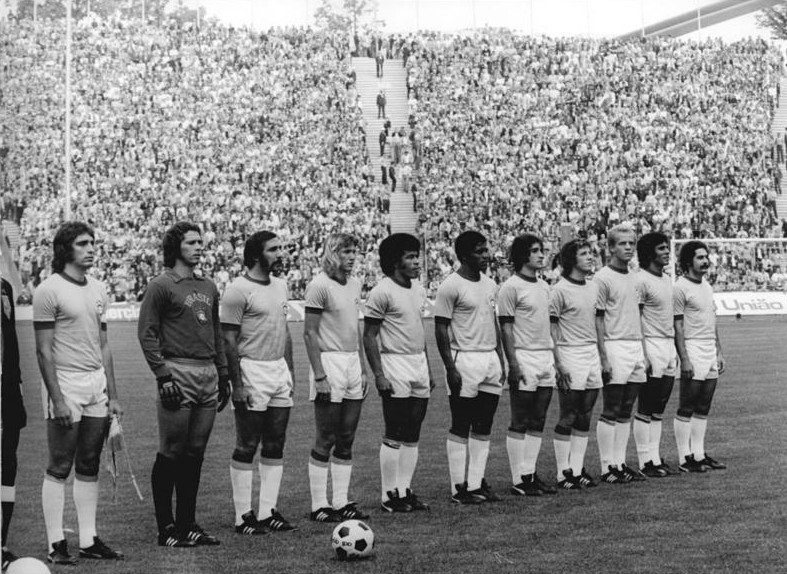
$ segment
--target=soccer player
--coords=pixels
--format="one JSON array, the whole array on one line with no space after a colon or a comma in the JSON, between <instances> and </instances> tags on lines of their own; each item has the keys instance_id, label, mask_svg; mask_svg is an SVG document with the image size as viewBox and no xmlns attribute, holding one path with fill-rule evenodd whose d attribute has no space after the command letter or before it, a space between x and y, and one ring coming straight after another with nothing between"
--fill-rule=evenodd
<instances>
[{"instance_id":1,"label":"soccer player","mask_svg":"<svg viewBox=\"0 0 787 574\"><path fill-rule=\"evenodd\" d=\"M689 241L682 246L679 255L679 264L683 274L675 283L673 293L675 341L681 365L680 398L674 429L679 457L679 470L686 472L704 472L709 469L725 469L726 465L707 455L704 442L708 416L719 375L724 372L725 363L716 325L715 308L712 288L704 277L709 268L708 247L700 241Z\"/></svg>"},{"instance_id":2,"label":"soccer player","mask_svg":"<svg viewBox=\"0 0 787 574\"><path fill-rule=\"evenodd\" d=\"M53 240L52 274L35 291L33 305L36 352L44 386L42 393L47 429L49 460L42 488L42 503L49 547L48 561L55 564L75 564L78 560L69 553L63 529L63 516L66 480L74 466L73 497L79 525L79 557L95 559L123 559L123 554L107 546L96 534L96 515L99 491L98 478L101 454L110 416L121 416L122 410L117 398L112 355L108 340L105 316L108 300L105 284L87 275L95 260L95 232L83 222L67 222L60 226Z\"/></svg>"},{"instance_id":3,"label":"soccer player","mask_svg":"<svg viewBox=\"0 0 787 574\"><path fill-rule=\"evenodd\" d=\"M235 509L236 533L252 535L264 534L270 531L290 531L296 528L276 510L283 469L283 450L291 407L294 380L292 354L292 342L287 322L288 294L286 281L275 276L283 270L281 240L271 231L260 231L249 237L244 246L244 264L247 268L247 274L237 278L225 291L220 307L220 318L224 334L225 347L233 390L232 397L235 418L236 444L230 465L230 473ZM257 448L261 442L259 470L261 480L258 514L252 510L253 459Z\"/></svg>"},{"instance_id":4,"label":"soccer player","mask_svg":"<svg viewBox=\"0 0 787 574\"><path fill-rule=\"evenodd\" d=\"M639 387L638 405L633 427L640 471L649 478L663 477L675 473L660 457L660 448L663 414L672 392L677 365L677 355L674 344L674 324L672 294L672 279L663 272L670 259L669 237L657 231L643 235L637 242L637 252L640 269L636 276L640 300L640 310L645 354L647 362L647 382Z\"/></svg>"},{"instance_id":5,"label":"soccer player","mask_svg":"<svg viewBox=\"0 0 787 574\"><path fill-rule=\"evenodd\" d=\"M2 507L2 568L4 572L8 565L17 558L7 547L7 536L15 504L15 486L17 471L17 452L21 429L25 427L27 419L20 386L22 382L18 341L15 323L15 310L13 289L9 282L2 278L2 395L0 403L2 410L2 457L0 461L2 467L1 474L0 498Z\"/></svg>"},{"instance_id":6,"label":"soccer player","mask_svg":"<svg viewBox=\"0 0 787 574\"><path fill-rule=\"evenodd\" d=\"M639 297L634 274L629 272L629 263L633 257L636 243L636 235L632 227L627 224L619 224L608 231L608 247L611 255L608 264L596 273L593 280L598 288L596 319L603 381L603 410L597 425L597 436L602 472L601 480L606 483L615 484L644 480L645 476L638 470L632 469L625 463L626 451L631 430L631 418L634 402L639 392L640 384L646 382L645 365L639 311Z\"/></svg>"},{"instance_id":7,"label":"soccer player","mask_svg":"<svg viewBox=\"0 0 787 574\"><path fill-rule=\"evenodd\" d=\"M159 449L152 471L151 480L158 531L158 545L172 547L192 547L198 545L218 545L220 541L197 524L195 514L204 454L217 411L225 406L230 396L230 384L219 319L219 294L213 282L194 273L203 253L203 242L200 228L190 222L178 222L166 231L163 241L165 271L150 282L141 304L138 328L138 337L146 360L156 378L158 391L157 412L159 435ZM172 504L173 488L177 495L176 517L173 519Z\"/></svg>"},{"instance_id":8,"label":"soccer player","mask_svg":"<svg viewBox=\"0 0 787 574\"><path fill-rule=\"evenodd\" d=\"M446 372L452 421L447 440L447 450L453 503L476 504L499 501L499 497L492 491L484 477L490 446L491 427L505 380L504 358L495 313L497 287L493 280L483 274L489 263L489 249L485 236L475 231L465 231L456 238L454 248L461 266L446 278L438 288L435 305L435 331L437 344Z\"/></svg>"},{"instance_id":9,"label":"soccer player","mask_svg":"<svg viewBox=\"0 0 787 574\"><path fill-rule=\"evenodd\" d=\"M361 289L359 281L351 276L357 254L357 242L351 235L341 233L330 235L325 244L321 272L306 286L304 340L310 364L310 398L314 406L316 436L308 467L312 505L311 520L318 522L340 522L344 520L369 518L348 497L352 468L352 448L367 386L367 377L363 367L363 351L360 342L359 310ZM332 481L332 506L328 503L327 486L329 468Z\"/></svg>"},{"instance_id":10,"label":"soccer player","mask_svg":"<svg viewBox=\"0 0 787 574\"><path fill-rule=\"evenodd\" d=\"M546 265L543 241L534 235L525 234L515 238L508 256L515 273L501 287L498 296L498 313L503 347L509 364L508 379L510 395L511 420L506 443L513 483L512 494L534 496L557 493L555 489L543 483L536 473L536 469L547 412L556 382L552 339L550 331L549 306L549 285L536 275Z\"/></svg>"},{"instance_id":11,"label":"soccer player","mask_svg":"<svg viewBox=\"0 0 787 574\"><path fill-rule=\"evenodd\" d=\"M584 461L587 448L592 413L602 384L601 369L595 323L595 308L598 296L596 283L586 281L593 269L594 256L589 244L583 240L571 240L563 246L560 253L561 279L553 288L549 308L552 338L555 343L554 355L559 392L560 414L553 441L557 470L558 488L570 490L597 486L597 481L585 470Z\"/></svg>"},{"instance_id":12,"label":"soccer player","mask_svg":"<svg viewBox=\"0 0 787 574\"><path fill-rule=\"evenodd\" d=\"M420 275L420 243L416 237L405 233L396 233L383 240L379 247L380 265L386 277L372 289L366 301L363 339L365 351L382 401L385 431L380 450L380 464L382 488L381 509L387 512L405 512L430 509L412 491L411 484L418 458L418 442L433 383L427 357L422 315L426 300L426 293L422 286L414 282Z\"/></svg>"}]
</instances>

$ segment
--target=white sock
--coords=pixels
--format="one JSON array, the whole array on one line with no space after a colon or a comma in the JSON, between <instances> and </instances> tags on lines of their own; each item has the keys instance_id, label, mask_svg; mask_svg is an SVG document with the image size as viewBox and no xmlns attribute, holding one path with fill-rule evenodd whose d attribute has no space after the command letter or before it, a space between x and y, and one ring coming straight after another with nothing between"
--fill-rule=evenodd
<instances>
[{"instance_id":1,"label":"white sock","mask_svg":"<svg viewBox=\"0 0 787 574\"><path fill-rule=\"evenodd\" d=\"M573 430L569 442L570 454L569 458L570 464L574 477L578 477L581 476L588 442L588 433L579 431Z\"/></svg>"},{"instance_id":2,"label":"white sock","mask_svg":"<svg viewBox=\"0 0 787 574\"><path fill-rule=\"evenodd\" d=\"M467 439L466 439L449 434L446 444L452 493L456 493L456 485L461 485L465 482L466 470L467 448Z\"/></svg>"},{"instance_id":3,"label":"white sock","mask_svg":"<svg viewBox=\"0 0 787 574\"><path fill-rule=\"evenodd\" d=\"M327 499L328 462L318 461L312 457L309 461L308 470L312 507L312 512L319 510L317 509L325 508L330 506Z\"/></svg>"},{"instance_id":4,"label":"white sock","mask_svg":"<svg viewBox=\"0 0 787 574\"><path fill-rule=\"evenodd\" d=\"M0 488L0 500L3 502L15 502L15 495L16 491L15 486L10 486L2 485Z\"/></svg>"},{"instance_id":5,"label":"white sock","mask_svg":"<svg viewBox=\"0 0 787 574\"><path fill-rule=\"evenodd\" d=\"M277 459L261 458L258 466L261 479L259 502L257 515L259 520L263 520L272 515L272 511L277 508L277 504L283 472L283 459Z\"/></svg>"},{"instance_id":6,"label":"white sock","mask_svg":"<svg viewBox=\"0 0 787 574\"><path fill-rule=\"evenodd\" d=\"M674 419L674 431L678 453L678 464L683 464L686 458L691 452L690 446L691 430L690 420L679 416Z\"/></svg>"},{"instance_id":7,"label":"white sock","mask_svg":"<svg viewBox=\"0 0 787 574\"><path fill-rule=\"evenodd\" d=\"M650 436L649 440L650 444L650 458L654 463L655 466L660 466L662 462L660 455L660 442L662 434L662 417L655 415L651 418L650 429Z\"/></svg>"},{"instance_id":8,"label":"white sock","mask_svg":"<svg viewBox=\"0 0 787 574\"><path fill-rule=\"evenodd\" d=\"M73 485L73 498L76 509L79 529L79 542L80 548L88 548L94 544L94 538L97 534L96 529L96 519L99 491L98 477L87 477L95 480L83 480L76 476Z\"/></svg>"},{"instance_id":9,"label":"white sock","mask_svg":"<svg viewBox=\"0 0 787 574\"><path fill-rule=\"evenodd\" d=\"M468 470L467 475L468 491L479 489L484 478L487 461L490 449L490 436L471 435L468 441Z\"/></svg>"},{"instance_id":10,"label":"white sock","mask_svg":"<svg viewBox=\"0 0 787 574\"><path fill-rule=\"evenodd\" d=\"M45 475L42 488L42 502L45 524L47 532L48 544L48 550L51 551L52 544L65 538L63 530L63 514L65 499L65 480L58 479L49 475Z\"/></svg>"},{"instance_id":11,"label":"white sock","mask_svg":"<svg viewBox=\"0 0 787 574\"><path fill-rule=\"evenodd\" d=\"M541 434L536 434L526 433L524 439L524 467L523 474L534 474L536 470L537 460L540 451L542 440Z\"/></svg>"},{"instance_id":12,"label":"white sock","mask_svg":"<svg viewBox=\"0 0 787 574\"><path fill-rule=\"evenodd\" d=\"M243 524L242 516L251 510L253 473L251 463L247 463L231 460L230 467L230 474L235 512L235 526Z\"/></svg>"},{"instance_id":13,"label":"white sock","mask_svg":"<svg viewBox=\"0 0 787 574\"><path fill-rule=\"evenodd\" d=\"M696 461L702 461L705 457L705 451L704 442L707 425L707 418L704 416L699 416L694 414L691 419L690 423L691 451Z\"/></svg>"},{"instance_id":14,"label":"white sock","mask_svg":"<svg viewBox=\"0 0 787 574\"><path fill-rule=\"evenodd\" d=\"M384 502L388 500L388 492L392 491L398 487L398 470L401 453L401 446L397 443L395 447L384 442L381 445L379 458L380 462L381 482L381 500Z\"/></svg>"},{"instance_id":15,"label":"white sock","mask_svg":"<svg viewBox=\"0 0 787 574\"><path fill-rule=\"evenodd\" d=\"M633 430L638 460L638 465L641 470L647 462L651 461L650 429L651 421L637 415L634 420L633 425Z\"/></svg>"},{"instance_id":16,"label":"white sock","mask_svg":"<svg viewBox=\"0 0 787 574\"><path fill-rule=\"evenodd\" d=\"M601 467L601 473L606 474L609 470L608 466L615 466L614 454L615 448L615 434L616 423L608 421L604 419L599 419L597 426L597 438Z\"/></svg>"},{"instance_id":17,"label":"white sock","mask_svg":"<svg viewBox=\"0 0 787 574\"><path fill-rule=\"evenodd\" d=\"M352 460L333 459L330 465L332 484L332 495L333 509L339 510L349 503L348 494L352 470Z\"/></svg>"},{"instance_id":18,"label":"white sock","mask_svg":"<svg viewBox=\"0 0 787 574\"><path fill-rule=\"evenodd\" d=\"M620 468L626 461L626 455L627 447L631 431L631 419L626 419L624 420L618 420L615 427L614 458L615 462Z\"/></svg>"},{"instance_id":19,"label":"white sock","mask_svg":"<svg viewBox=\"0 0 787 574\"><path fill-rule=\"evenodd\" d=\"M570 435L555 434L553 440L555 454L555 458L557 470L557 478L558 482L564 479L563 471L570 468Z\"/></svg>"},{"instance_id":20,"label":"white sock","mask_svg":"<svg viewBox=\"0 0 787 574\"><path fill-rule=\"evenodd\" d=\"M512 479L512 483L516 485L522 481L521 477L524 473L525 461L524 451L525 434L517 433L509 430L506 439L506 447Z\"/></svg>"},{"instance_id":21,"label":"white sock","mask_svg":"<svg viewBox=\"0 0 787 574\"><path fill-rule=\"evenodd\" d=\"M416 468L419 455L419 450L418 443L403 443L400 449L399 460L399 464L397 474L397 487L401 496L405 496L407 489L411 489L412 480Z\"/></svg>"}]
</instances>

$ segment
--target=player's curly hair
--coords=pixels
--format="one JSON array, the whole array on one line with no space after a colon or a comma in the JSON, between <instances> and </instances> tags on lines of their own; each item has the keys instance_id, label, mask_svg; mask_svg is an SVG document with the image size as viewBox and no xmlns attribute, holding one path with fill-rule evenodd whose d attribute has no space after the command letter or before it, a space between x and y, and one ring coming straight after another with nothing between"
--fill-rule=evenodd
<instances>
[{"instance_id":1,"label":"player's curly hair","mask_svg":"<svg viewBox=\"0 0 787 574\"><path fill-rule=\"evenodd\" d=\"M165 233L163 239L163 248L164 266L168 268L173 268L181 254L180 246L187 232L193 231L202 234L201 229L194 223L184 221L180 221L171 226Z\"/></svg>"},{"instance_id":2,"label":"player's curly hair","mask_svg":"<svg viewBox=\"0 0 787 574\"><path fill-rule=\"evenodd\" d=\"M337 233L329 236L326 241L323 249L323 253L321 261L321 266L323 270L327 275L332 276L337 272L341 264L341 260L339 255L342 250L348 247L358 247L358 241L352 235L345 233Z\"/></svg>"},{"instance_id":3,"label":"player's curly hair","mask_svg":"<svg viewBox=\"0 0 787 574\"><path fill-rule=\"evenodd\" d=\"M577 255L580 249L587 247L590 248L590 244L585 239L574 239L563 245L560 252L561 275L566 278L569 277L577 262Z\"/></svg>"},{"instance_id":4,"label":"player's curly hair","mask_svg":"<svg viewBox=\"0 0 787 574\"><path fill-rule=\"evenodd\" d=\"M479 244L487 242L486 236L474 230L468 230L461 233L455 240L454 245L454 250L457 258L461 264L464 260Z\"/></svg>"},{"instance_id":5,"label":"player's curly hair","mask_svg":"<svg viewBox=\"0 0 787 574\"><path fill-rule=\"evenodd\" d=\"M254 233L248 238L244 247L244 266L250 269L259 261L265 263L262 254L268 241L278 237L275 233L265 230Z\"/></svg>"},{"instance_id":6,"label":"player's curly hair","mask_svg":"<svg viewBox=\"0 0 787 574\"><path fill-rule=\"evenodd\" d=\"M73 244L77 237L83 234L88 234L95 240L95 233L94 229L84 222L74 221L70 221L62 224L58 229L53 240L53 259L51 264L53 272L58 273L63 272L65 265L73 260Z\"/></svg>"},{"instance_id":7,"label":"player's curly hair","mask_svg":"<svg viewBox=\"0 0 787 574\"><path fill-rule=\"evenodd\" d=\"M534 244L539 244L543 248L544 244L542 239L532 234L524 234L515 238L511 246L509 253L509 260L515 272L519 270L529 259L530 255L530 251Z\"/></svg>"},{"instance_id":8,"label":"player's curly hair","mask_svg":"<svg viewBox=\"0 0 787 574\"><path fill-rule=\"evenodd\" d=\"M637 256L640 268L645 269L652 263L656 256L656 248L665 243L669 244L669 238L664 234L660 232L650 232L640 237L637 243Z\"/></svg>"},{"instance_id":9,"label":"player's curly hair","mask_svg":"<svg viewBox=\"0 0 787 574\"><path fill-rule=\"evenodd\" d=\"M678 261L681 271L685 274L691 269L695 255L698 250L703 249L707 252L709 251L707 246L703 241L693 240L684 244L680 249Z\"/></svg>"},{"instance_id":10,"label":"player's curly hair","mask_svg":"<svg viewBox=\"0 0 787 574\"><path fill-rule=\"evenodd\" d=\"M406 252L418 252L420 255L420 241L413 235L406 233L394 233L382 241L378 250L381 268L386 277L393 275L397 264Z\"/></svg>"}]
</instances>

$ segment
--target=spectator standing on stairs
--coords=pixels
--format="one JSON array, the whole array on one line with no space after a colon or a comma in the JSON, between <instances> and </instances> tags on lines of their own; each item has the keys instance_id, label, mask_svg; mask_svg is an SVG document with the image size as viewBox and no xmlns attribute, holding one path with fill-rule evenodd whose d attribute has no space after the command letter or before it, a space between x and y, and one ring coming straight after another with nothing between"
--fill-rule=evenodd
<instances>
[{"instance_id":1,"label":"spectator standing on stairs","mask_svg":"<svg viewBox=\"0 0 787 574\"><path fill-rule=\"evenodd\" d=\"M387 120L385 112L386 100L385 91L381 89L377 96L376 102L378 109L378 119L382 118Z\"/></svg>"},{"instance_id":2,"label":"spectator standing on stairs","mask_svg":"<svg viewBox=\"0 0 787 574\"><path fill-rule=\"evenodd\" d=\"M391 181L391 192L394 193L396 192L397 178L397 169L392 163L389 168L389 178Z\"/></svg>"},{"instance_id":3,"label":"spectator standing on stairs","mask_svg":"<svg viewBox=\"0 0 787 574\"><path fill-rule=\"evenodd\" d=\"M382 49L378 49L375 59L376 65L376 75L379 79L383 77L383 68L385 60L385 56Z\"/></svg>"},{"instance_id":4,"label":"spectator standing on stairs","mask_svg":"<svg viewBox=\"0 0 787 574\"><path fill-rule=\"evenodd\" d=\"M381 158L384 155L386 142L388 136L387 135L387 129L382 129L379 135L380 154Z\"/></svg>"}]
</instances>

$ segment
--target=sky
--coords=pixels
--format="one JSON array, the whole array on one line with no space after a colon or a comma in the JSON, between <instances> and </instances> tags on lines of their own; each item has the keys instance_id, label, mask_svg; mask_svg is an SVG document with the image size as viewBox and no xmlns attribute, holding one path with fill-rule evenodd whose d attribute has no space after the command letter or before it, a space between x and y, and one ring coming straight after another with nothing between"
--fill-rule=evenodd
<instances>
[{"instance_id":1,"label":"sky","mask_svg":"<svg viewBox=\"0 0 787 574\"><path fill-rule=\"evenodd\" d=\"M453 31L487 25L513 28L534 35L610 37L632 31L693 9L700 5L711 4L712 0L410 0L378 0L377 20L383 22L386 31L395 32L423 29ZM312 24L314 13L321 0L187 0L187 4L204 6L209 14L233 25L244 26L251 24L258 29L280 26ZM756 27L754 13L699 31L701 38L717 36L729 41L751 36L768 36Z\"/></svg>"}]
</instances>

